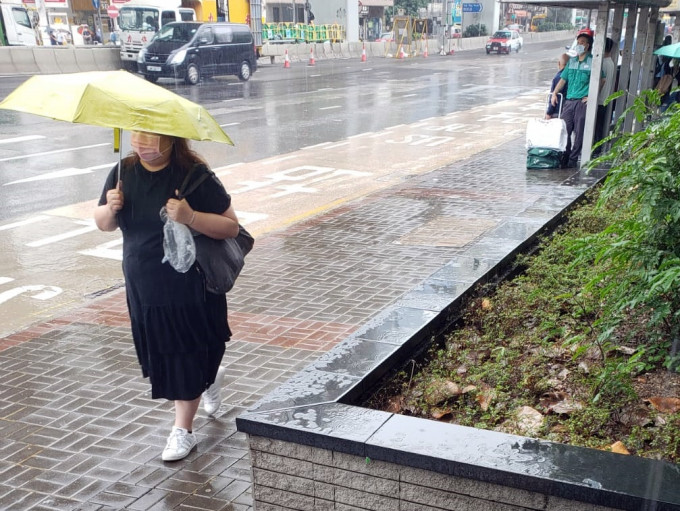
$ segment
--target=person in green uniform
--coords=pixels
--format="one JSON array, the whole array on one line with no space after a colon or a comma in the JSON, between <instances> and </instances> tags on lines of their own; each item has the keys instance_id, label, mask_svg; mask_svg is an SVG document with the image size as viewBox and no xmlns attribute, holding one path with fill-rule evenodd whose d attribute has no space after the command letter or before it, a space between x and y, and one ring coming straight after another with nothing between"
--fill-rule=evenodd
<instances>
[{"instance_id":1,"label":"person in green uniform","mask_svg":"<svg viewBox=\"0 0 680 511\"><path fill-rule=\"evenodd\" d=\"M563 88L568 85L562 116L566 124L569 139L574 136L567 162L567 167L578 167L583 141L587 105L593 58L591 52L593 41L592 31L584 31L577 38L576 56L571 57L562 73L559 81L553 91L551 102L555 106L558 101L558 95ZM604 83L604 76L602 72L599 89Z\"/></svg>"}]
</instances>

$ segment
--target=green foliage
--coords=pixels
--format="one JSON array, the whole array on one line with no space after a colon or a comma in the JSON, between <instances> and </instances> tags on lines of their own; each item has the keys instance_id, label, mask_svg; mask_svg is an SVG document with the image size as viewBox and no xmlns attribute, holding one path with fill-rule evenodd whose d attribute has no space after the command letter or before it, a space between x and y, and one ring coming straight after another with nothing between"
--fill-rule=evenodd
<instances>
[{"instance_id":1,"label":"green foliage","mask_svg":"<svg viewBox=\"0 0 680 511\"><path fill-rule=\"evenodd\" d=\"M487 27L483 24L471 24L466 27L463 33L463 37L468 38L466 37L471 37L484 36L488 35Z\"/></svg>"},{"instance_id":2,"label":"green foliage","mask_svg":"<svg viewBox=\"0 0 680 511\"><path fill-rule=\"evenodd\" d=\"M680 335L680 197L680 110L660 117L656 113L660 101L657 91L647 91L636 99L630 110L639 125L646 124L646 129L631 133L618 133L609 138L615 141L612 150L591 165L612 164L602 190L596 211L619 210L618 218L602 231L577 241L571 247L575 266L596 261L599 270L586 286L586 291L595 294L604 306L596 323L602 343L606 339L621 338L625 329L625 341L637 347L637 353L627 361L627 366L615 370L633 374L649 369L660 361L668 368L677 367L678 355L671 352L669 340Z\"/></svg>"},{"instance_id":3,"label":"green foliage","mask_svg":"<svg viewBox=\"0 0 680 511\"><path fill-rule=\"evenodd\" d=\"M397 14L399 8L405 9L405 15L414 17L418 17L418 13L419 9L427 7L428 1L426 0L395 0L393 8L391 10L391 15L393 16Z\"/></svg>"},{"instance_id":4,"label":"green foliage","mask_svg":"<svg viewBox=\"0 0 680 511\"><path fill-rule=\"evenodd\" d=\"M567 8L563 8L547 7L547 19L556 24L565 24L571 26L572 9Z\"/></svg>"},{"instance_id":5,"label":"green foliage","mask_svg":"<svg viewBox=\"0 0 680 511\"><path fill-rule=\"evenodd\" d=\"M636 99L630 111L641 128L636 133L611 135L612 149L591 165L610 165L606 183L587 194L586 200L569 212L567 222L541 242L537 252L517 258L516 264L522 274L495 287L483 288L465 309L463 323L433 348L417 372L413 361L403 370L395 388L407 413L471 426L523 434L513 417L519 408L529 406L543 415L542 426L530 435L586 447L607 448L619 440L634 454L680 462L680 413L661 413L643 404L635 385L649 377L659 379L666 370L680 372L680 141L680 108L658 117L659 95L651 91ZM550 405L557 402L568 409L553 413ZM442 393L443 384L460 392ZM655 391L664 394L658 382ZM630 418L642 412L641 420Z\"/></svg>"},{"instance_id":6,"label":"green foliage","mask_svg":"<svg viewBox=\"0 0 680 511\"><path fill-rule=\"evenodd\" d=\"M574 26L570 23L560 23L548 22L544 22L538 26L538 32L560 31L567 30L572 30Z\"/></svg>"}]
</instances>

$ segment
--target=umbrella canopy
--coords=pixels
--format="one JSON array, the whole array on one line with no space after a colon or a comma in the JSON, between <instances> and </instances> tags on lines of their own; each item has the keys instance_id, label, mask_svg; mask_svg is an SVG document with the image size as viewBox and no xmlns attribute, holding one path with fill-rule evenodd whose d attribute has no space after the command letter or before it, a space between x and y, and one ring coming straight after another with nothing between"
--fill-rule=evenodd
<instances>
[{"instance_id":1,"label":"umbrella canopy","mask_svg":"<svg viewBox=\"0 0 680 511\"><path fill-rule=\"evenodd\" d=\"M53 75L35 75L16 89L0 104L0 108L35 114L59 120L134 131L144 131L201 141L214 141L233 145L231 140L205 108L161 87L151 83L126 71L100 71Z\"/></svg>"},{"instance_id":2,"label":"umbrella canopy","mask_svg":"<svg viewBox=\"0 0 680 511\"><path fill-rule=\"evenodd\" d=\"M680 43L675 43L669 45L663 46L657 49L653 54L663 56L674 58L680 58Z\"/></svg>"}]
</instances>

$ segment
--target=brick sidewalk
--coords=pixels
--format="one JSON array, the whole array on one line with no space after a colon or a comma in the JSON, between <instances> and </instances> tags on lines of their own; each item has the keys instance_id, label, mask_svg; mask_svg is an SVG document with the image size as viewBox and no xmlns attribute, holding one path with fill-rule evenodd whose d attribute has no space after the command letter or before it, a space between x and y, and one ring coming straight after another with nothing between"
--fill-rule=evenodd
<instances>
[{"instance_id":1,"label":"brick sidewalk","mask_svg":"<svg viewBox=\"0 0 680 511\"><path fill-rule=\"evenodd\" d=\"M194 426L200 445L185 460L165 464L159 457L174 417L171 403L149 399L149 384L142 379L131 339L123 289L115 291L61 317L0 339L0 509L124 509L143 510L194 509L241 511L253 509L246 438L236 431L234 417L328 350L474 242L482 252L495 250L484 242L484 236L505 228L504 235L522 240L525 233L513 227L512 217L543 219L545 205L558 201L569 202L577 191L587 188L595 179L573 171L526 171L523 140L517 139L471 158L416 177L258 240L242 276L229 297L230 321L234 334L223 361L228 370L222 407L214 419L200 411Z\"/></svg>"}]
</instances>

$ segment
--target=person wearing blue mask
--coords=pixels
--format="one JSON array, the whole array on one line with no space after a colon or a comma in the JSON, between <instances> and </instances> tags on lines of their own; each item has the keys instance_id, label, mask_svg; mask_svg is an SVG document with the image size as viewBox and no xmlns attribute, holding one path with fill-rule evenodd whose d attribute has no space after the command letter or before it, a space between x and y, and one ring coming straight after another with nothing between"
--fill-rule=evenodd
<instances>
[{"instance_id":1,"label":"person wearing blue mask","mask_svg":"<svg viewBox=\"0 0 680 511\"><path fill-rule=\"evenodd\" d=\"M593 41L592 31L583 31L577 38L576 56L571 57L565 68L562 72L561 77L553 92L550 104L557 105L559 94L567 84L568 88L564 104L562 117L566 124L569 139L574 135L566 166L570 168L578 167L582 148L585 124L585 120L593 58L591 52ZM604 73L600 74L600 89L604 83Z\"/></svg>"}]
</instances>

